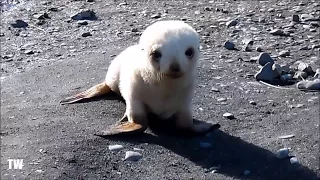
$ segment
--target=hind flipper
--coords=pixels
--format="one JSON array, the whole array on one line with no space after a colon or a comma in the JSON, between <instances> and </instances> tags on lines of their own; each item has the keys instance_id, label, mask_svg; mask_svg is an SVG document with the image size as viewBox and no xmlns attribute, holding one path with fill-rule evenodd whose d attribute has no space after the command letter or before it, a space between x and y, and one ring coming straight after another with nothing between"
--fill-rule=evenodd
<instances>
[{"instance_id":1,"label":"hind flipper","mask_svg":"<svg viewBox=\"0 0 320 180\"><path fill-rule=\"evenodd\" d=\"M77 102L81 100L86 99L103 95L107 94L112 92L109 86L104 82L99 84L98 84L83 92L67 98L64 100L60 101L60 104L69 104Z\"/></svg>"}]
</instances>

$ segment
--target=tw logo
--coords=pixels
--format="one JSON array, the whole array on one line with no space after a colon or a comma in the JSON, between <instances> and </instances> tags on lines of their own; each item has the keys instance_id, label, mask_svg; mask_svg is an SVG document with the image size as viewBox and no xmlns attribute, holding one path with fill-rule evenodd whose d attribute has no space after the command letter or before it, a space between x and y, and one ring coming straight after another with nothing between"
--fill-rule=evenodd
<instances>
[{"instance_id":1,"label":"tw logo","mask_svg":"<svg viewBox=\"0 0 320 180\"><path fill-rule=\"evenodd\" d=\"M22 169L23 165L23 159L8 159L9 164L7 165L9 165L8 169Z\"/></svg>"}]
</instances>

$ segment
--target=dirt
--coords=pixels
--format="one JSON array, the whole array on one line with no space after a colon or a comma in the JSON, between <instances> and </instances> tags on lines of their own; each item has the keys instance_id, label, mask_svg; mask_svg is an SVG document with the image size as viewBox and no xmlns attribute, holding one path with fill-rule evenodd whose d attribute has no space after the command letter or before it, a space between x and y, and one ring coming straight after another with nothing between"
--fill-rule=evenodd
<instances>
[{"instance_id":1,"label":"dirt","mask_svg":"<svg viewBox=\"0 0 320 180\"><path fill-rule=\"evenodd\" d=\"M301 61L310 64L314 70L319 68L319 28L309 24L319 22L320 8L318 1L143 1L99 1L89 2L80 1L26 1L3 11L1 17L1 179L198 179L297 180L311 180L320 178L319 159L319 92L306 92L273 88L256 82L253 76L259 69L258 63L246 61L261 54L254 49L259 46L266 52L270 53L279 64L288 64L293 67L297 66L296 62ZM202 57L199 63L198 84L193 103L194 119L221 124L220 129L200 137L183 137L167 133L156 133L149 130L142 135L125 138L104 139L93 134L116 122L122 116L125 109L124 103L116 99L104 98L84 103L62 106L58 102L68 96L81 91L103 80L110 61L123 49L136 43L144 29L152 22L163 19L183 19L200 33L202 46ZM296 24L288 36L278 36L268 33L275 28L284 29L291 21L293 14L313 14L314 20ZM88 20L88 25L78 25L77 20L69 20L82 9L91 9L96 13L98 20ZM275 156L276 151L284 147L290 148L290 156L296 156L300 165L291 164L289 158L279 159ZM143 158L137 162L123 161L125 151L139 148ZM8 159L23 159L24 165L21 170L8 169ZM242 41L246 37L254 40L252 51L247 52L242 50ZM27 28L14 28L9 24L18 18L29 24ZM232 41L240 51L228 50L222 46L226 40ZM122 144L125 148L118 152L109 152L108 145ZM239 25L227 28L225 24L229 20L237 20ZM50 16L39 21L34 15L45 12ZM290 56L282 57L278 56L281 50L290 50ZM222 116L227 112L232 113L236 119L228 119ZM293 138L279 140L278 136L294 134ZM200 147L201 141L212 144L208 149ZM83 37L82 34L89 32L92 36ZM217 98L226 98L226 101L218 101ZM251 172L247 175L243 175L246 170ZM254 100L256 105L250 104Z\"/></svg>"}]
</instances>

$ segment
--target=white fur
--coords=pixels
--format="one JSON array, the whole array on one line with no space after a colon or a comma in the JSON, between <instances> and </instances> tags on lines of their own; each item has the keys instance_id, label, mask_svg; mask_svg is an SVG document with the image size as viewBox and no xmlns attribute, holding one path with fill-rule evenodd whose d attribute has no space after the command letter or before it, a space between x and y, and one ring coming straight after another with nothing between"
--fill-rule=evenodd
<instances>
[{"instance_id":1,"label":"white fur","mask_svg":"<svg viewBox=\"0 0 320 180\"><path fill-rule=\"evenodd\" d=\"M178 112L188 112L188 119L190 122L191 110L191 103L195 85L197 63L200 55L199 48L200 44L198 35L194 29L185 23L180 21L160 21L151 25L143 32L138 45L131 46L119 54L112 62L109 67L106 77L106 83L113 91L118 93L125 99L127 106L127 113L142 113L151 112L156 114L163 118L167 118ZM170 73L169 67L173 62L180 65L183 76L179 78L172 78L165 75ZM162 54L159 64L153 62L150 56L150 54L154 48L158 48ZM185 55L185 51L190 47L194 49L195 55L190 59Z\"/></svg>"}]
</instances>

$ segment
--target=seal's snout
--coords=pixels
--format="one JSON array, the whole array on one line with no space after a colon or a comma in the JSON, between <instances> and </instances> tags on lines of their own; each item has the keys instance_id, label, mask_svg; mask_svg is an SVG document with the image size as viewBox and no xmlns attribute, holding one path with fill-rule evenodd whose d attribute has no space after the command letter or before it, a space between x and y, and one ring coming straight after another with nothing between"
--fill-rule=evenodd
<instances>
[{"instance_id":1,"label":"seal's snout","mask_svg":"<svg viewBox=\"0 0 320 180\"><path fill-rule=\"evenodd\" d=\"M170 71L176 73L180 72L181 69L179 64L175 63L171 64L169 67Z\"/></svg>"}]
</instances>

